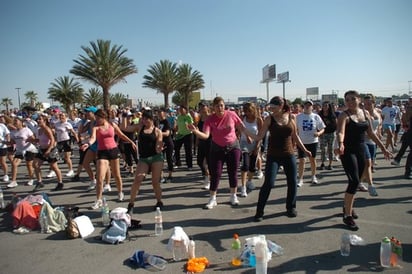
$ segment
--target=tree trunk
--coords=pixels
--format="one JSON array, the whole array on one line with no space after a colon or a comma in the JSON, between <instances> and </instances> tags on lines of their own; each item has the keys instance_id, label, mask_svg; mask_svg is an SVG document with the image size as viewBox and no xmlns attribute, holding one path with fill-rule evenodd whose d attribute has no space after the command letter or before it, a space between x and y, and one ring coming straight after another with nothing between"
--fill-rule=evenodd
<instances>
[{"instance_id":1,"label":"tree trunk","mask_svg":"<svg viewBox=\"0 0 412 274\"><path fill-rule=\"evenodd\" d=\"M169 108L168 98L169 94L168 92L164 92L163 95L164 93L164 104L166 109Z\"/></svg>"},{"instance_id":2,"label":"tree trunk","mask_svg":"<svg viewBox=\"0 0 412 274\"><path fill-rule=\"evenodd\" d=\"M110 103L109 88L107 87L102 87L103 89L103 107L105 111L108 111L110 108Z\"/></svg>"}]
</instances>

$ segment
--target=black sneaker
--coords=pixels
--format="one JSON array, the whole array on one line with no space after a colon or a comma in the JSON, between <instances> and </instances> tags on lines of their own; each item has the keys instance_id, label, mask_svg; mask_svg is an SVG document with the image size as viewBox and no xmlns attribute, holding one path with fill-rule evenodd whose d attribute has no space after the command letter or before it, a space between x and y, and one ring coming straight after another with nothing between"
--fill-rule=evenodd
<instances>
[{"instance_id":1,"label":"black sneaker","mask_svg":"<svg viewBox=\"0 0 412 274\"><path fill-rule=\"evenodd\" d=\"M353 217L351 216L347 216L343 218L343 222L347 227L348 225L348 228L354 231L358 230L359 228L356 224Z\"/></svg>"},{"instance_id":2,"label":"black sneaker","mask_svg":"<svg viewBox=\"0 0 412 274\"><path fill-rule=\"evenodd\" d=\"M326 169L325 168L325 165L322 163L319 169L322 170Z\"/></svg>"},{"instance_id":3,"label":"black sneaker","mask_svg":"<svg viewBox=\"0 0 412 274\"><path fill-rule=\"evenodd\" d=\"M160 200L159 203L158 201L154 207L154 210L155 212L158 206L161 210L163 210L163 206L164 206L162 202Z\"/></svg>"},{"instance_id":4,"label":"black sneaker","mask_svg":"<svg viewBox=\"0 0 412 274\"><path fill-rule=\"evenodd\" d=\"M35 192L39 189L44 187L44 184L41 182L37 182L33 190L31 191L34 192Z\"/></svg>"},{"instance_id":5,"label":"black sneaker","mask_svg":"<svg viewBox=\"0 0 412 274\"><path fill-rule=\"evenodd\" d=\"M259 215L257 213L254 217L254 222L259 222L263 221L263 215Z\"/></svg>"},{"instance_id":6,"label":"black sneaker","mask_svg":"<svg viewBox=\"0 0 412 274\"><path fill-rule=\"evenodd\" d=\"M58 191L63 190L64 184L62 183L58 183L56 187L55 186L54 191Z\"/></svg>"},{"instance_id":7,"label":"black sneaker","mask_svg":"<svg viewBox=\"0 0 412 274\"><path fill-rule=\"evenodd\" d=\"M358 219L358 217L359 217L353 209L352 210L352 214L350 215L354 218L352 219ZM345 209L343 206L343 214L345 214Z\"/></svg>"},{"instance_id":8,"label":"black sneaker","mask_svg":"<svg viewBox=\"0 0 412 274\"><path fill-rule=\"evenodd\" d=\"M333 170L333 167L330 165L328 165L327 168L327 170Z\"/></svg>"},{"instance_id":9,"label":"black sneaker","mask_svg":"<svg viewBox=\"0 0 412 274\"><path fill-rule=\"evenodd\" d=\"M288 209L286 213L286 216L290 218L298 217L297 216L297 212L295 208L291 208L293 209Z\"/></svg>"},{"instance_id":10,"label":"black sneaker","mask_svg":"<svg viewBox=\"0 0 412 274\"><path fill-rule=\"evenodd\" d=\"M130 203L129 201L127 208L127 214L132 215L134 206L134 203Z\"/></svg>"},{"instance_id":11,"label":"black sneaker","mask_svg":"<svg viewBox=\"0 0 412 274\"><path fill-rule=\"evenodd\" d=\"M80 179L79 175L75 175L72 179L71 181L73 182L77 182L81 180Z\"/></svg>"},{"instance_id":12,"label":"black sneaker","mask_svg":"<svg viewBox=\"0 0 412 274\"><path fill-rule=\"evenodd\" d=\"M172 176L168 176L165 182L166 183L172 183Z\"/></svg>"}]
</instances>

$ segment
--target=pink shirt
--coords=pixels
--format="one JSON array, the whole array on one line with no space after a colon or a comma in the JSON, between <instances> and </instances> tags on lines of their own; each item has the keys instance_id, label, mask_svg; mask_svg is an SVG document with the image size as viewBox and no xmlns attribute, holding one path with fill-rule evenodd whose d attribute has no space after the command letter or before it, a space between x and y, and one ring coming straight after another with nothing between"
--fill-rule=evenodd
<instances>
[{"instance_id":1,"label":"pink shirt","mask_svg":"<svg viewBox=\"0 0 412 274\"><path fill-rule=\"evenodd\" d=\"M207 133L209 132L212 136L212 141L218 145L223 147L234 143L237 139L235 127L242 124L242 120L235 112L226 110L223 116L219 117L215 114L208 117L204 124L203 128L203 132Z\"/></svg>"},{"instance_id":2,"label":"pink shirt","mask_svg":"<svg viewBox=\"0 0 412 274\"><path fill-rule=\"evenodd\" d=\"M111 126L109 126L108 129L104 129L100 127L96 129L96 138L98 145L98 150L108 150L113 149L117 147L117 145L114 138L114 128Z\"/></svg>"}]
</instances>

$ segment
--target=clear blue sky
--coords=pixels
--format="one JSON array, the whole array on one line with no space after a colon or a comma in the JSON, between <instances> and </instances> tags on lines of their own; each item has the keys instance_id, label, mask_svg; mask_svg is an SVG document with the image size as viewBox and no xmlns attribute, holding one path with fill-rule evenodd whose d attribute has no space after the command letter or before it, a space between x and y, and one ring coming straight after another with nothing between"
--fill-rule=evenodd
<instances>
[{"instance_id":1,"label":"clear blue sky","mask_svg":"<svg viewBox=\"0 0 412 274\"><path fill-rule=\"evenodd\" d=\"M406 0L245 0L117 0L73 0L67 1L45 0L2 0L0 4L0 98L10 97L17 106L17 87L22 88L20 95L24 102L24 92L32 90L38 93L41 101L47 101L47 90L57 77L68 75L74 60L83 52L80 46L89 46L91 42L101 38L128 49L126 56L134 60L139 72L126 78L127 83L115 85L111 91L124 93L133 98L163 103L163 96L150 89L142 88L142 80L149 66L164 59L189 64L203 75L205 82L202 98L210 99L217 94L230 101L236 101L238 96L255 96L266 98L266 86L261 83L263 66L276 63L277 73L289 71L291 82L286 84L286 97L292 99L299 97L306 98L306 88L319 86L320 94L328 94L335 90L341 97L347 89L355 89L361 92L373 92L377 95L386 96L408 93L412 78L412 1ZM282 85L272 81L270 85L270 97L282 94ZM92 86L80 80L86 90Z\"/></svg>"}]
</instances>

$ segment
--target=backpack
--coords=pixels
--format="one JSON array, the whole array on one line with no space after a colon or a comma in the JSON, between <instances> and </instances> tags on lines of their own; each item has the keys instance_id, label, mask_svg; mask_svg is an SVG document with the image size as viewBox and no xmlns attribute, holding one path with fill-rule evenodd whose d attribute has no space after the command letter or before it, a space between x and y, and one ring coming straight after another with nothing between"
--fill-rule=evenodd
<instances>
[{"instance_id":1,"label":"backpack","mask_svg":"<svg viewBox=\"0 0 412 274\"><path fill-rule=\"evenodd\" d=\"M127 208L114 208L110 213L111 223L107 230L102 234L102 240L111 244L117 244L123 242L128 236L128 228L131 224L131 219L129 214L127 214Z\"/></svg>"}]
</instances>

